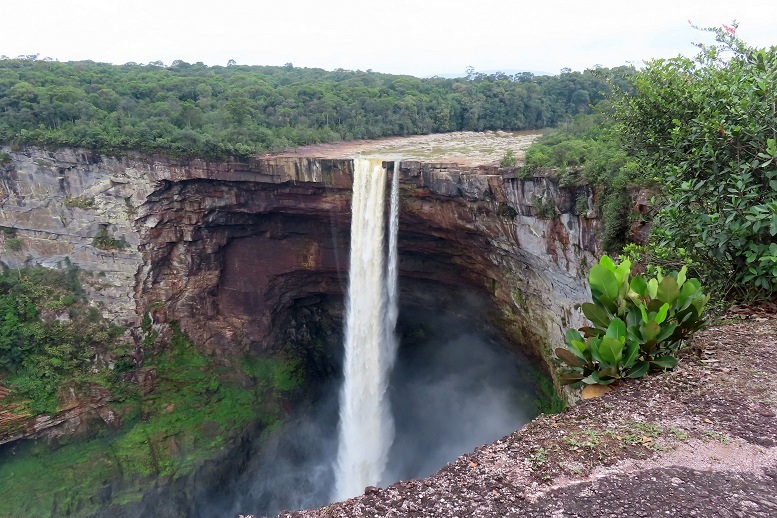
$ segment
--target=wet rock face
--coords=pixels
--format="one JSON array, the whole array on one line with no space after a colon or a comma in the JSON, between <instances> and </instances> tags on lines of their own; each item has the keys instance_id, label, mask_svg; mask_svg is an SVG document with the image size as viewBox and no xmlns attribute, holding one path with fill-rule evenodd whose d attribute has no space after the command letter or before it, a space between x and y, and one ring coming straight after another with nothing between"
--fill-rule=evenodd
<instances>
[{"instance_id":1,"label":"wet rock face","mask_svg":"<svg viewBox=\"0 0 777 518\"><path fill-rule=\"evenodd\" d=\"M10 267L33 263L53 266L66 260L94 274L89 293L115 321L136 326L144 311L150 310L157 321L176 320L197 343L220 355L269 348L285 338L290 315L301 308L341 298L347 284L352 168L351 160L288 158L255 159L245 163L174 162L143 156L118 159L70 149L56 152L30 149L11 153L13 160L0 174L0 224L13 230L22 246L20 251L4 250L0 259ZM580 276L595 245L595 222L574 215L577 198L592 195L585 189L562 189L549 178L518 179L504 176L494 167L472 168L409 161L401 163L400 271L404 284L455 286L478 292L495 302L492 320L514 339L538 355L548 355L547 344L559 344L564 329L580 319L573 306L588 295ZM95 237L103 234L122 246L101 247Z\"/></svg>"},{"instance_id":2,"label":"wet rock face","mask_svg":"<svg viewBox=\"0 0 777 518\"><path fill-rule=\"evenodd\" d=\"M177 320L195 341L215 351L268 346L270 336L293 306L315 303L318 296L341 295L347 279L349 197L344 190L316 185L188 180L181 182L167 182L150 196L138 221L145 245L142 249L144 260L138 275L137 295L140 307L165 306L165 318Z\"/></svg>"}]
</instances>

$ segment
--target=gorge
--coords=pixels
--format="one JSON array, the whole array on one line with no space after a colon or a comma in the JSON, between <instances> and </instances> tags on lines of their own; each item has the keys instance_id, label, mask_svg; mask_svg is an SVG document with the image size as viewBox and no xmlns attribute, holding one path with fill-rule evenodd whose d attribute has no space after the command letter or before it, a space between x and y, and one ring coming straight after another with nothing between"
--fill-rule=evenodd
<instances>
[{"instance_id":1,"label":"gorge","mask_svg":"<svg viewBox=\"0 0 777 518\"><path fill-rule=\"evenodd\" d=\"M342 342L343 300L348 255L351 191L354 169L352 160L270 157L235 163L177 162L150 156L110 157L73 149L50 151L31 147L20 151L4 150L13 158L3 169L2 225L12 230L21 247L3 252L3 262L10 268L38 264L53 266L70 262L86 273L83 284L89 299L114 323L138 330L145 314L156 332L169 335L175 323L200 351L226 367L240 364L241 358L277 356L302 351L301 361L322 380L331 378ZM563 329L581 323L574 305L588 295L580 275L596 247L596 220L576 213L580 198L591 207L593 194L587 187L560 188L555 180L541 177L522 179L493 167L463 168L449 163L385 162L385 169L398 171L401 205L398 242L400 315L438 314L439 322L452 318L462 330L502 338L491 340L535 359L547 371L551 348L562 341ZM92 407L53 419L34 419L1 433L0 440L9 444L23 437L47 440L69 434L91 415L106 422L107 401L91 403ZM131 339L135 357L147 354L142 331ZM399 327L411 334L423 331L421 324L400 318ZM140 367L136 381L153 379L153 369ZM160 447L174 449L174 438L162 437ZM99 247L108 237L121 246ZM237 383L250 383L235 373Z\"/></svg>"}]
</instances>

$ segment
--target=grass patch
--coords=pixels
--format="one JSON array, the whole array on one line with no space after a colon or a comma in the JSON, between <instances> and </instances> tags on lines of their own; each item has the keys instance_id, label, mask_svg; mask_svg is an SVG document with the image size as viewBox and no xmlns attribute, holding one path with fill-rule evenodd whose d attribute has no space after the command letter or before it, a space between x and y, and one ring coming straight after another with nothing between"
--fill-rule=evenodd
<instances>
[{"instance_id":1,"label":"grass patch","mask_svg":"<svg viewBox=\"0 0 777 518\"><path fill-rule=\"evenodd\" d=\"M66 197L64 201L64 205L69 208L79 208L85 210L95 209L95 199L83 196L79 196L77 197Z\"/></svg>"}]
</instances>

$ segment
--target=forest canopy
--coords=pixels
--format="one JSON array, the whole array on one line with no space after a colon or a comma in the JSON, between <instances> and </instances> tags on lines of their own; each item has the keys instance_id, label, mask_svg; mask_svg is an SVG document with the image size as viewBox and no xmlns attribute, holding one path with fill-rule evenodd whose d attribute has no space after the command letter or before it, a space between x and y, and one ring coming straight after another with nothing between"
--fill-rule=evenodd
<instances>
[{"instance_id":1,"label":"forest canopy","mask_svg":"<svg viewBox=\"0 0 777 518\"><path fill-rule=\"evenodd\" d=\"M467 130L522 130L552 127L578 113L588 112L591 106L608 95L611 83L627 84L623 78L633 72L630 67L572 72L566 69L557 76L486 74L471 72L462 78L421 78L372 72L284 67L229 65L225 67L175 61L170 67L160 63L115 65L85 61L65 63L28 57L0 60L0 143L11 145L75 146L113 154L131 150L177 157L238 158L314 143Z\"/></svg>"}]
</instances>

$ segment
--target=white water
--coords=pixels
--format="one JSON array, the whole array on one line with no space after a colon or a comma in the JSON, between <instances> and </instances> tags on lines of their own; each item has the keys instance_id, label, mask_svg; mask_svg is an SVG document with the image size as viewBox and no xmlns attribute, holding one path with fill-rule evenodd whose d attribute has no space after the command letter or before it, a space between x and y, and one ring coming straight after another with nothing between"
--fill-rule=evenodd
<instances>
[{"instance_id":1,"label":"white water","mask_svg":"<svg viewBox=\"0 0 777 518\"><path fill-rule=\"evenodd\" d=\"M344 381L340 396L340 418L338 452L335 467L335 500L342 500L361 494L367 486L378 485L381 481L394 435L394 427L387 394L388 379L396 354L396 340L394 330L397 317L397 250L398 174L392 183L392 195L389 240L389 267L385 269L383 254L385 185L386 175L379 159L354 159L354 167L349 284L346 312L346 328L344 369Z\"/></svg>"},{"instance_id":2,"label":"white water","mask_svg":"<svg viewBox=\"0 0 777 518\"><path fill-rule=\"evenodd\" d=\"M399 160L395 160L392 181L390 204L389 235L388 248L388 261L386 277L387 305L387 310L385 322L386 342L390 356L389 372L392 367L396 356L397 342L395 331L398 315L398 245L399 183Z\"/></svg>"}]
</instances>

